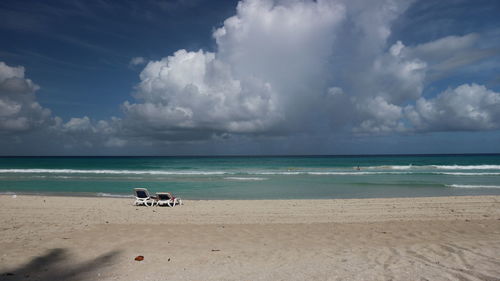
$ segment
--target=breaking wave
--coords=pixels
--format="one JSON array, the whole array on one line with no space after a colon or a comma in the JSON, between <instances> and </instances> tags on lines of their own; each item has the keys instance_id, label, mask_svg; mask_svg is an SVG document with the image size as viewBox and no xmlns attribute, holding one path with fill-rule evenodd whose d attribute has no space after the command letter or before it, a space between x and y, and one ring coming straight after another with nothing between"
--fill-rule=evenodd
<instances>
[{"instance_id":1,"label":"breaking wave","mask_svg":"<svg viewBox=\"0 0 500 281\"><path fill-rule=\"evenodd\" d=\"M233 180L265 180L266 178L257 176L274 176L299 175L322 176L352 176L375 175L439 175L462 176L500 176L500 171L494 171L493 167L500 167L495 165L482 165L480 166L459 166L462 167L490 167L484 171L479 171L473 168L467 169L458 168L457 171L440 171L425 169L421 169L410 170L410 167L416 168L416 166L379 166L376 171L373 167L367 167L360 170L352 170L346 171L346 169L333 170L295 170L291 171L275 170L268 171L264 170L233 170L203 171L191 170L187 171L163 170L110 170L58 169L0 169L0 174L8 175L11 174L31 174L30 176L34 178L52 178L67 179L79 177L86 180L86 176L99 175L116 175L123 179L138 179L133 176L140 177L144 175L163 176L229 176L224 179ZM380 167L392 167L384 170ZM456 167L454 166L442 166L445 167ZM129 175L128 178L123 176Z\"/></svg>"},{"instance_id":2,"label":"breaking wave","mask_svg":"<svg viewBox=\"0 0 500 281\"><path fill-rule=\"evenodd\" d=\"M103 197L120 198L134 198L134 196L132 195L113 194L109 193L97 193L98 198L99 197Z\"/></svg>"},{"instance_id":3,"label":"breaking wave","mask_svg":"<svg viewBox=\"0 0 500 281\"><path fill-rule=\"evenodd\" d=\"M229 180L247 181L258 181L267 180L267 178L255 177L227 177L224 179Z\"/></svg>"},{"instance_id":4,"label":"breaking wave","mask_svg":"<svg viewBox=\"0 0 500 281\"><path fill-rule=\"evenodd\" d=\"M500 165L431 165L437 169L456 170L500 170Z\"/></svg>"},{"instance_id":5,"label":"breaking wave","mask_svg":"<svg viewBox=\"0 0 500 281\"><path fill-rule=\"evenodd\" d=\"M500 175L500 172L469 172L471 173L463 172L439 172L434 174L444 175L463 176L496 176Z\"/></svg>"},{"instance_id":6,"label":"breaking wave","mask_svg":"<svg viewBox=\"0 0 500 281\"><path fill-rule=\"evenodd\" d=\"M219 175L226 174L226 172L218 171L170 171L148 170L91 170L69 169L0 169L0 173L45 173L68 174L135 174L139 175L143 174L156 175Z\"/></svg>"},{"instance_id":7,"label":"breaking wave","mask_svg":"<svg viewBox=\"0 0 500 281\"><path fill-rule=\"evenodd\" d=\"M456 188L476 189L481 189L479 188L486 189L496 189L500 188L500 186L492 185L466 185L456 184L452 184L450 185L446 185L447 187Z\"/></svg>"},{"instance_id":8,"label":"breaking wave","mask_svg":"<svg viewBox=\"0 0 500 281\"><path fill-rule=\"evenodd\" d=\"M365 169L389 170L423 170L427 169L430 170L434 169L443 170L500 170L500 165L414 165L411 164L407 165L396 165L374 166L366 167Z\"/></svg>"}]
</instances>

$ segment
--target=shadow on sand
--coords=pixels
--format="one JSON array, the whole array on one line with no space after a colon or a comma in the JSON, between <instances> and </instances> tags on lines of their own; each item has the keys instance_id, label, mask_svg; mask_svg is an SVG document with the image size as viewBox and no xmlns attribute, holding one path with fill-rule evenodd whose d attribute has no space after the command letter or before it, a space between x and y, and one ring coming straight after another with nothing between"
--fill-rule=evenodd
<instances>
[{"instance_id":1,"label":"shadow on sand","mask_svg":"<svg viewBox=\"0 0 500 281\"><path fill-rule=\"evenodd\" d=\"M48 251L46 254L36 257L26 264L22 265L17 268L0 273L0 280L37 280L41 281L58 280L93 280L98 279L99 270L109 266L119 253L119 251L112 251L102 255L93 260L80 263L75 263L68 251L69 250L57 248Z\"/></svg>"}]
</instances>

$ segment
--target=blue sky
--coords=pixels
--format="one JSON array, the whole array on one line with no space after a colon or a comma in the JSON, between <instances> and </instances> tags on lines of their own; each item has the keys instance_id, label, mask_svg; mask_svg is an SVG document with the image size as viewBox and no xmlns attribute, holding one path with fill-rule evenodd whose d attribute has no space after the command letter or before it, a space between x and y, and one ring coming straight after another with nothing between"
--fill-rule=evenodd
<instances>
[{"instance_id":1,"label":"blue sky","mask_svg":"<svg viewBox=\"0 0 500 281\"><path fill-rule=\"evenodd\" d=\"M112 155L257 154L369 154L392 153L459 153L500 152L500 3L496 1L299 1L244 0L236 1L179 0L175 1L1 1L0 7L0 155Z\"/></svg>"}]
</instances>

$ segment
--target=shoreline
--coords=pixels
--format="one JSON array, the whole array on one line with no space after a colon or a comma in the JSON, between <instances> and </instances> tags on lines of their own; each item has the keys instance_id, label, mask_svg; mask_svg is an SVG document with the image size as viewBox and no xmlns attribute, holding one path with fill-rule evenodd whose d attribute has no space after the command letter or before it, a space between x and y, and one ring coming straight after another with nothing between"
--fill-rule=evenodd
<instances>
[{"instance_id":1,"label":"shoreline","mask_svg":"<svg viewBox=\"0 0 500 281\"><path fill-rule=\"evenodd\" d=\"M435 196L423 195L401 196L385 196L363 197L339 197L317 198L254 198L249 199L247 198L187 198L185 200L194 201L273 201L300 200L349 200L392 199L428 198L443 198L466 197L491 197L489 196L500 197L497 193L493 193L491 194L467 194L445 195L433 195ZM5 196L20 196L43 197L53 197L86 198L101 198L124 199L134 199L135 195L131 192L130 194L118 193L96 192L24 192L4 191L0 191L0 197ZM178 195L184 200L185 196Z\"/></svg>"},{"instance_id":2,"label":"shoreline","mask_svg":"<svg viewBox=\"0 0 500 281\"><path fill-rule=\"evenodd\" d=\"M0 279L5 280L287 280L414 280L418 279L439 280L496 280L500 273L500 196L475 196L351 199L251 200L183 200L186 205L173 207L132 207L133 198L40 196L0 195ZM141 254L145 261L138 262L133 259Z\"/></svg>"}]
</instances>

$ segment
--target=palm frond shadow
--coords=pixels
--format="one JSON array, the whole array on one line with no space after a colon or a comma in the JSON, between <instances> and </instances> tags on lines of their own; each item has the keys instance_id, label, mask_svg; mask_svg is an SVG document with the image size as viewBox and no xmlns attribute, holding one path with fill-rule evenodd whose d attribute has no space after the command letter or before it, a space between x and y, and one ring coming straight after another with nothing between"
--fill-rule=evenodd
<instances>
[{"instance_id":1,"label":"palm frond shadow","mask_svg":"<svg viewBox=\"0 0 500 281\"><path fill-rule=\"evenodd\" d=\"M36 257L27 263L16 268L0 273L0 280L12 281L16 280L37 280L41 281L58 280L96 280L100 270L110 265L119 253L119 251L111 251L100 256L95 259L80 263L75 263L67 249L56 248L48 251L46 254Z\"/></svg>"}]
</instances>

